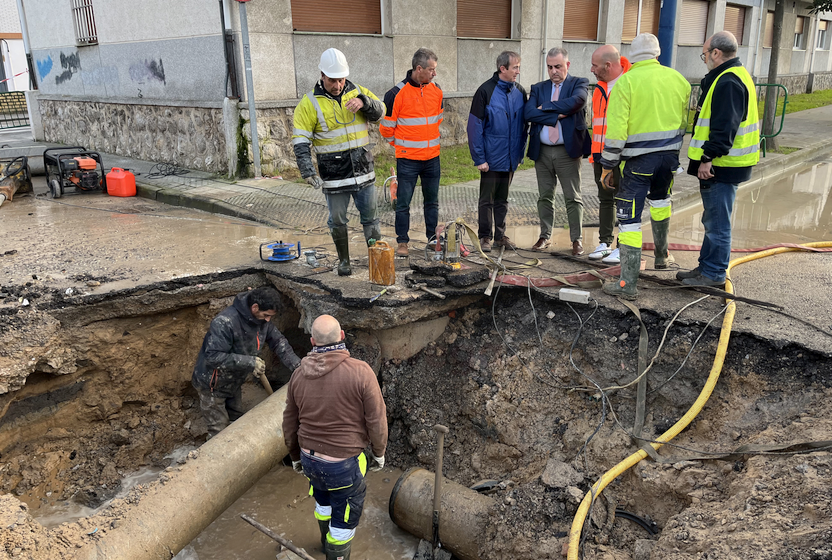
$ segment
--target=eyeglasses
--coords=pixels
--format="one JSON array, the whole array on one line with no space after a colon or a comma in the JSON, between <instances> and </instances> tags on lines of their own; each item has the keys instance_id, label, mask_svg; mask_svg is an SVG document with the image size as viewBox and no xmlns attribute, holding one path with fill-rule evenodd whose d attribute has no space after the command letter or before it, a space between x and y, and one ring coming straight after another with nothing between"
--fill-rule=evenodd
<instances>
[{"instance_id":1,"label":"eyeglasses","mask_svg":"<svg viewBox=\"0 0 832 560\"><path fill-rule=\"evenodd\" d=\"M712 48L700 54L700 58L702 62L706 62L706 54L719 49L713 48Z\"/></svg>"}]
</instances>

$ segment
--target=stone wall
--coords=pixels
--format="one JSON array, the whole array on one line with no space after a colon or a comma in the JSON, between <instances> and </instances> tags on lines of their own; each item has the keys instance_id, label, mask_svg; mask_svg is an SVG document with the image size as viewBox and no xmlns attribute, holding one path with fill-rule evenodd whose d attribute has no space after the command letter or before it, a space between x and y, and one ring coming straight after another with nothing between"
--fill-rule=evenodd
<instances>
[{"instance_id":1,"label":"stone wall","mask_svg":"<svg viewBox=\"0 0 832 560\"><path fill-rule=\"evenodd\" d=\"M264 175L282 175L286 169L297 169L291 142L294 108L297 102L287 103L280 102L272 104L263 104L257 110L258 136L261 154L261 170ZM466 127L472 96L454 96L445 98L444 119L440 129L442 145L453 145L467 143ZM384 152L392 154L393 150L387 141L380 135L377 124L370 127L370 140L374 155ZM250 125L248 108L240 105L242 140L246 143L248 160L252 161Z\"/></svg>"},{"instance_id":2,"label":"stone wall","mask_svg":"<svg viewBox=\"0 0 832 560\"><path fill-rule=\"evenodd\" d=\"M813 75L811 91L815 91L824 90L828 89L832 89L832 72L815 72Z\"/></svg>"},{"instance_id":3,"label":"stone wall","mask_svg":"<svg viewBox=\"0 0 832 560\"><path fill-rule=\"evenodd\" d=\"M192 169L217 173L227 173L227 165L222 110L218 108L207 108L120 104L39 99L45 141L84 146L88 149L156 162L167 162Z\"/></svg>"},{"instance_id":4,"label":"stone wall","mask_svg":"<svg viewBox=\"0 0 832 560\"><path fill-rule=\"evenodd\" d=\"M808 84L808 74L800 74L796 75L778 75L778 83L784 85L787 89L790 95L806 93Z\"/></svg>"}]
</instances>

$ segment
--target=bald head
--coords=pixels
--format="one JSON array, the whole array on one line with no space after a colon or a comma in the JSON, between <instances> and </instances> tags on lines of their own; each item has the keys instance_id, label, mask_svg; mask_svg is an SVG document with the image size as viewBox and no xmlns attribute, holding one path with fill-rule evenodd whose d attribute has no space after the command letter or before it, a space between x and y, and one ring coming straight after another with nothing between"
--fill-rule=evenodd
<instances>
[{"instance_id":1,"label":"bald head","mask_svg":"<svg viewBox=\"0 0 832 560\"><path fill-rule=\"evenodd\" d=\"M313 323L311 329L311 337L313 345L318 346L326 346L331 344L335 344L342 341L344 334L338 321L333 317L329 315L321 315Z\"/></svg>"},{"instance_id":2,"label":"bald head","mask_svg":"<svg viewBox=\"0 0 832 560\"><path fill-rule=\"evenodd\" d=\"M604 45L595 50L591 58L591 71L599 81L609 82L619 77L623 72L623 68L620 61L620 54L617 48L612 45Z\"/></svg>"}]
</instances>

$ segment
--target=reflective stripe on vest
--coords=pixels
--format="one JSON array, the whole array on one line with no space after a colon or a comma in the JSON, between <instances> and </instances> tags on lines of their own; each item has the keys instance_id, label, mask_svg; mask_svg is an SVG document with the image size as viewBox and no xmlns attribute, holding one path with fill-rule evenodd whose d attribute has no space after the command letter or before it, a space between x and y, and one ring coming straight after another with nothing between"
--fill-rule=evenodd
<instances>
[{"instance_id":1,"label":"reflective stripe on vest","mask_svg":"<svg viewBox=\"0 0 832 560\"><path fill-rule=\"evenodd\" d=\"M727 155L713 159L713 165L719 167L749 167L759 163L760 126L756 96L756 88L747 70L743 66L729 68L721 73L714 81L705 98L700 113L688 151L688 157L692 160L700 160L704 153L703 147L709 136L713 93L720 78L727 73L733 73L739 78L748 91L748 103L746 119L740 123L732 146L729 150Z\"/></svg>"},{"instance_id":2,"label":"reflective stripe on vest","mask_svg":"<svg viewBox=\"0 0 832 560\"><path fill-rule=\"evenodd\" d=\"M432 83L415 86L409 82L400 84L400 89L396 95L392 114L380 129L381 134L395 147L396 157L400 158L425 161L439 156L440 138L439 126L443 120L444 115L442 105L443 94L441 89Z\"/></svg>"}]
</instances>

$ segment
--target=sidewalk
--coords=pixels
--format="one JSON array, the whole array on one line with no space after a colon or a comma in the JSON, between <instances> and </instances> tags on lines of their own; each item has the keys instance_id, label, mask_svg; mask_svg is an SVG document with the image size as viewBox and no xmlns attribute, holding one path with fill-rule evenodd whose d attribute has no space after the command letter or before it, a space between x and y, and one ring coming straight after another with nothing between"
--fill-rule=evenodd
<instances>
[{"instance_id":1,"label":"sidewalk","mask_svg":"<svg viewBox=\"0 0 832 560\"><path fill-rule=\"evenodd\" d=\"M106 170L115 166L129 169L136 174L138 195L165 203L242 218L276 227L310 229L325 226L328 213L324 196L307 185L273 178L232 181L207 173L192 170L183 175L154 178L147 177L156 163L102 153ZM773 180L830 148L832 124L832 105L788 115L779 139L781 145L800 149L787 155L769 153L755 169L752 180L742 185L743 189L759 186L759 182ZM534 168L516 173L511 189L508 222L513 226L533 226L538 224L537 208L537 186ZM440 220L447 221L461 217L475 224L477 210L478 180L441 187L440 196ZM0 132L0 145L9 146L0 150L0 158L26 154L33 158L33 167L38 167L37 156L44 148L54 144L36 143L27 138L27 129ZM584 222L586 226L598 225L598 198L592 167L588 160L583 160L582 169L583 198L585 207ZM675 210L699 203L698 181L689 175L677 175L673 191ZM379 197L379 217L383 225L393 227L395 213L389 204L384 204L381 191ZM566 225L565 208L562 195L559 191L556 195L556 229ZM421 194L417 188L411 208L412 222L419 223L422 219ZM686 166L687 136L682 153L682 167ZM357 222L358 214L351 206L351 221Z\"/></svg>"}]
</instances>

